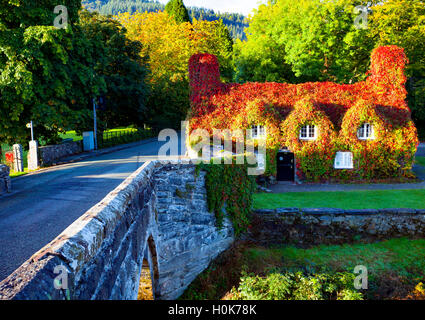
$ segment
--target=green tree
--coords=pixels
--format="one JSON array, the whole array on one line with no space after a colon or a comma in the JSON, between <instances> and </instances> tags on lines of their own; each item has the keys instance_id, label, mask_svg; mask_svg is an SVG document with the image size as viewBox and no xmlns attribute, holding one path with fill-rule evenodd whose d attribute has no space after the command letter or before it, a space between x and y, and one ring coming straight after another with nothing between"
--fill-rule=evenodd
<instances>
[{"instance_id":1,"label":"green tree","mask_svg":"<svg viewBox=\"0 0 425 320\"><path fill-rule=\"evenodd\" d=\"M57 16L54 12L54 8L60 4L66 6L68 13L68 19L70 23L74 23L78 22L78 12L81 7L81 0L64 0L59 2L54 0L39 0L35 1L21 0L2 0L0 3L0 23L10 29L15 29L20 27L37 26L52 26L55 18Z\"/></svg>"},{"instance_id":2,"label":"green tree","mask_svg":"<svg viewBox=\"0 0 425 320\"><path fill-rule=\"evenodd\" d=\"M147 102L148 107L149 125L155 128L179 128L181 120L186 118L189 107L189 96L188 61L193 54L200 53L209 53L214 54L218 57L224 81L232 79L232 41L226 28L221 21L203 21L194 19L192 23L178 23L165 12L157 13L136 13L132 15L128 13L120 14L117 18L128 31L129 37L133 40L140 41L143 45L141 55L147 58L151 73L148 81L151 87L151 93Z\"/></svg>"},{"instance_id":3,"label":"green tree","mask_svg":"<svg viewBox=\"0 0 425 320\"><path fill-rule=\"evenodd\" d=\"M354 22L358 14L354 10L357 5L369 5L372 1L348 0L325 1L319 0L276 0L260 6L252 18L247 32L248 42L237 42L235 64L238 68L237 73L238 80L246 81L251 77L255 79L264 79L270 81L292 81L295 75L297 81L333 81L349 83L363 78L369 64L369 55L374 43L369 39L367 29L357 29Z\"/></svg>"},{"instance_id":4,"label":"green tree","mask_svg":"<svg viewBox=\"0 0 425 320\"><path fill-rule=\"evenodd\" d=\"M91 13L87 10L83 10L80 15L81 26L83 34L87 38L91 45L93 57L92 65L94 72L94 76L102 79L106 85L99 93L106 101L106 106L98 112L101 128L134 125L141 126L145 123L146 117L146 101L148 94L148 87L145 82L148 73L145 60L141 58L140 54L141 50L141 43L127 39L126 30L114 19L103 16L95 12Z\"/></svg>"},{"instance_id":5,"label":"green tree","mask_svg":"<svg viewBox=\"0 0 425 320\"><path fill-rule=\"evenodd\" d=\"M407 67L407 74L409 78L407 88L409 93L408 100L412 113L413 117L422 137L425 138L425 52L423 45L425 42L425 6L424 1L418 0L387 0L373 7L373 13L370 18L369 28L376 46L385 45L397 45L404 48L409 59L409 64Z\"/></svg>"},{"instance_id":6,"label":"green tree","mask_svg":"<svg viewBox=\"0 0 425 320\"><path fill-rule=\"evenodd\" d=\"M182 0L171 0L165 5L165 10L168 14L174 18L177 23L179 23L190 22L190 18L187 10Z\"/></svg>"},{"instance_id":7,"label":"green tree","mask_svg":"<svg viewBox=\"0 0 425 320\"><path fill-rule=\"evenodd\" d=\"M75 120L87 119L89 114L87 109L88 99L103 84L94 82L91 76L90 67L83 63L87 58L87 49L88 43L78 36L78 29L71 26L71 21L78 22L78 18L75 14L79 7L79 1L65 1L70 18L68 28L59 30L52 25L55 16L53 12L57 2L52 0L46 0L37 5L33 2L14 0L0 4L0 73L0 141L11 143L18 142L25 143L29 138L29 131L25 126L30 120L34 120L36 135L47 142L54 142L57 138L57 133L64 128L69 128Z\"/></svg>"},{"instance_id":8,"label":"green tree","mask_svg":"<svg viewBox=\"0 0 425 320\"><path fill-rule=\"evenodd\" d=\"M141 43L128 40L124 29L112 19L83 11L81 24L78 16L74 15L80 7L77 1L67 1L69 17L67 29L59 29L53 26L55 1L43 1L39 7L26 1L11 0L0 5L0 142L9 144L19 142L26 144L30 133L25 124L32 120L35 126L36 137L41 141L52 143L57 142L59 132L74 129L79 131L93 129L92 98L103 96L108 100L107 108L99 113L100 127L133 124L142 125L146 111L145 104L147 86L144 81L148 71L140 57ZM41 16L40 23L34 16ZM21 21L11 19L15 15Z\"/></svg>"}]
</instances>

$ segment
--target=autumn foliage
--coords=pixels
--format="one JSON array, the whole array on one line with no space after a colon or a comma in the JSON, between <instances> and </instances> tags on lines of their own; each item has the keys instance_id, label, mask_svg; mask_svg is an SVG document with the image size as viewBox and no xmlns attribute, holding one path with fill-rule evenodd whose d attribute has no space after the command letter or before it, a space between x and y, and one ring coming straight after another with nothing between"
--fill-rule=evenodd
<instances>
[{"instance_id":1,"label":"autumn foliage","mask_svg":"<svg viewBox=\"0 0 425 320\"><path fill-rule=\"evenodd\" d=\"M298 176L307 180L340 179L371 179L407 176L412 166L418 142L416 129L411 119L411 113L406 101L407 92L405 88L406 78L404 71L408 61L402 48L395 46L386 46L375 49L371 56L371 67L366 81L348 85L326 82L296 84L278 83L261 83L227 84L220 82L219 65L214 55L206 54L199 54L192 56L189 62L189 71L191 90L191 111L190 130L202 128L212 133L212 129L247 129L254 125L263 125L268 127L267 147L272 151L286 146L296 155ZM353 151L354 170L333 170L335 156L338 151ZM302 141L298 138L301 127L307 124L317 125L318 131L318 138L312 141ZM375 140L358 140L357 129L364 123L371 123L376 133ZM275 173L274 168L269 168L268 172Z\"/></svg>"},{"instance_id":2,"label":"autumn foliage","mask_svg":"<svg viewBox=\"0 0 425 320\"><path fill-rule=\"evenodd\" d=\"M137 12L133 14L127 13L122 13L115 17L128 32L129 39L141 42L141 55L147 62L151 72L148 79L151 89L151 93L147 103L149 111L148 122L151 126L158 128L180 128L180 121L186 117L189 107L189 83L187 62L193 54L209 52L216 56L220 64L220 71L221 75L230 79L232 74L232 41L225 25L220 21L207 21L194 19L190 22L179 23L165 12Z\"/></svg>"}]
</instances>

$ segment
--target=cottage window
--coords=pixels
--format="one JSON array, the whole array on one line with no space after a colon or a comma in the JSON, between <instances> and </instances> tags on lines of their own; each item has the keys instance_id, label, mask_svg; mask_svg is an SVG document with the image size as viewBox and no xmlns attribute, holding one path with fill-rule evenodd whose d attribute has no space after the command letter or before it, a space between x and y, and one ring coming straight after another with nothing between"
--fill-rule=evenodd
<instances>
[{"instance_id":1,"label":"cottage window","mask_svg":"<svg viewBox=\"0 0 425 320\"><path fill-rule=\"evenodd\" d=\"M266 136L266 128L264 126L260 125L255 125L257 126L252 126L252 135L251 133L252 139L256 139L265 138Z\"/></svg>"},{"instance_id":2,"label":"cottage window","mask_svg":"<svg viewBox=\"0 0 425 320\"><path fill-rule=\"evenodd\" d=\"M357 134L359 139L362 140L369 140L374 139L374 134L373 127L372 125L368 123L363 123L359 128Z\"/></svg>"},{"instance_id":3,"label":"cottage window","mask_svg":"<svg viewBox=\"0 0 425 320\"><path fill-rule=\"evenodd\" d=\"M300 134L299 138L302 140L315 140L317 136L317 130L315 125L306 125L301 127Z\"/></svg>"},{"instance_id":4,"label":"cottage window","mask_svg":"<svg viewBox=\"0 0 425 320\"><path fill-rule=\"evenodd\" d=\"M265 162L265 158L264 154L262 154L258 153L257 155L256 153L257 162L257 166L258 170L265 170L266 167Z\"/></svg>"},{"instance_id":5,"label":"cottage window","mask_svg":"<svg viewBox=\"0 0 425 320\"><path fill-rule=\"evenodd\" d=\"M336 154L334 166L335 169L352 169L354 168L353 163L353 156L352 152L337 152Z\"/></svg>"}]
</instances>

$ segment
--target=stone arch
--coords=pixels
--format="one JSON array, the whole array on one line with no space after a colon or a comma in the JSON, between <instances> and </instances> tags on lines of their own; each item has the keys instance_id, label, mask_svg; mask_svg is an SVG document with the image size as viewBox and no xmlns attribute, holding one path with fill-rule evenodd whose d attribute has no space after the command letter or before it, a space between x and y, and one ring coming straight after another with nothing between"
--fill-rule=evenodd
<instances>
[{"instance_id":1,"label":"stone arch","mask_svg":"<svg viewBox=\"0 0 425 320\"><path fill-rule=\"evenodd\" d=\"M141 267L138 290L137 300L155 300L158 294L158 284L159 276L158 261L156 247L155 242L151 234L147 240L142 260Z\"/></svg>"}]
</instances>

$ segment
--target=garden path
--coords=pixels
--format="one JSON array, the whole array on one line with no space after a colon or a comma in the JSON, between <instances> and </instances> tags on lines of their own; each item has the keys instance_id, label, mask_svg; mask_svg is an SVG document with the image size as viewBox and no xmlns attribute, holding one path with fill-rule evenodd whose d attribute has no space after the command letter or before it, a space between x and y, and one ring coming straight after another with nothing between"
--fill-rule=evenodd
<instances>
[{"instance_id":1,"label":"garden path","mask_svg":"<svg viewBox=\"0 0 425 320\"><path fill-rule=\"evenodd\" d=\"M422 181L418 183L401 183L375 184L371 183L357 184L341 184L321 183L319 184L315 183L295 184L291 182L281 182L276 185L268 187L274 193L297 192L310 192L333 191L343 191L366 190L402 190L425 189L425 168L419 165L414 165L413 170L417 176ZM417 156L425 156L425 143L421 143L418 148Z\"/></svg>"}]
</instances>

